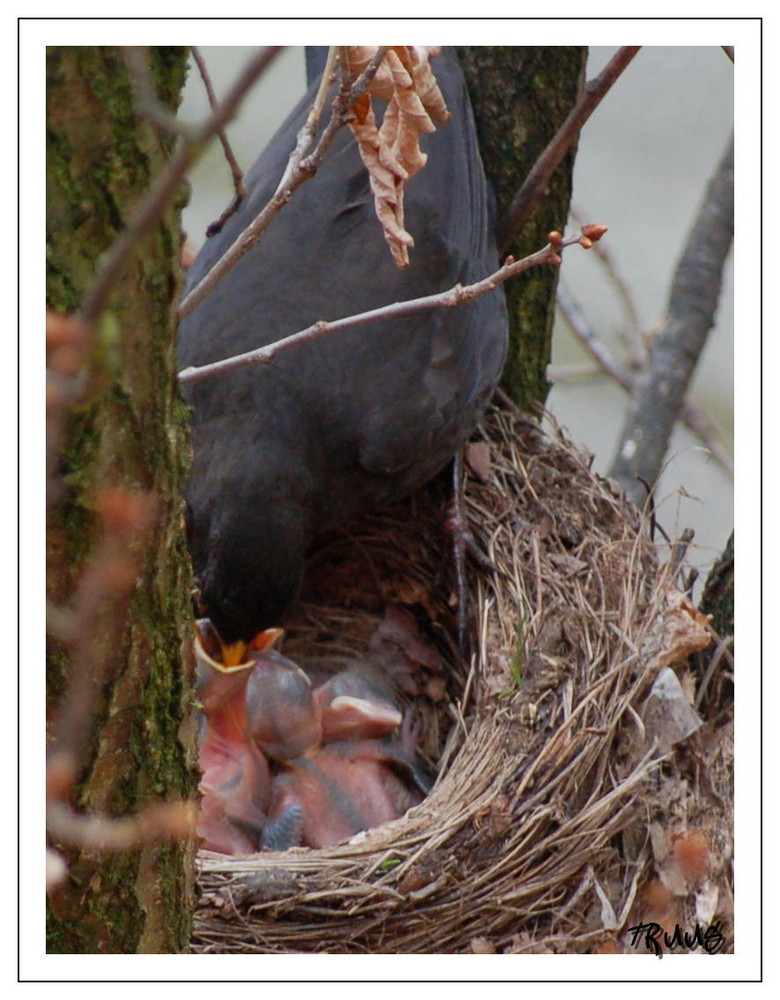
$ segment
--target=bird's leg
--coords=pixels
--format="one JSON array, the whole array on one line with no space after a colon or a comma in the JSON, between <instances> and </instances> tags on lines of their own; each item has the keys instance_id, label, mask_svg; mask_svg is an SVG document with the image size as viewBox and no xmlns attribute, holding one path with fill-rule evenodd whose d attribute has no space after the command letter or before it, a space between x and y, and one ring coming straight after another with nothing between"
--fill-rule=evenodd
<instances>
[{"instance_id":1,"label":"bird's leg","mask_svg":"<svg viewBox=\"0 0 780 1000\"><path fill-rule=\"evenodd\" d=\"M462 477L462 450L458 450L453 460L452 473L452 497L449 516L446 525L451 534L457 599L456 622L456 633L459 652L465 659L468 652L467 634L468 626L468 599L466 591L465 569L466 535L467 530L463 508Z\"/></svg>"},{"instance_id":2,"label":"bird's leg","mask_svg":"<svg viewBox=\"0 0 780 1000\"><path fill-rule=\"evenodd\" d=\"M468 618L469 612L465 570L466 556L467 551L481 568L493 572L498 572L496 567L480 547L469 528L464 508L463 491L463 452L459 449L453 460L453 493L449 517L445 525L452 535L453 554L457 599L456 630L459 653L466 659L468 652Z\"/></svg>"}]
</instances>

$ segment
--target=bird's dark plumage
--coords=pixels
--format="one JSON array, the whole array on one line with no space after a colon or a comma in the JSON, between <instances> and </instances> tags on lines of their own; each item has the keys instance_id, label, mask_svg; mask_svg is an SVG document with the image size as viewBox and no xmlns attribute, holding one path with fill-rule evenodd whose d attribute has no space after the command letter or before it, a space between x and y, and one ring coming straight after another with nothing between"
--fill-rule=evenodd
<instances>
[{"instance_id":1,"label":"bird's dark plumage","mask_svg":"<svg viewBox=\"0 0 780 1000\"><path fill-rule=\"evenodd\" d=\"M225 641L248 640L260 629L277 623L300 586L305 548L318 531L406 494L433 477L468 437L484 410L498 378L506 350L506 310L500 288L464 307L431 310L334 334L286 352L269 365L239 369L192 384L186 393L193 406L193 468L188 500L190 546L205 608ZM497 261L489 199L465 85L454 53L447 50L431 63L453 118L421 141L429 163L406 185L406 229L415 237L409 268L398 270L386 245L375 212L367 175L350 131L343 128L315 177L301 187L254 247L181 325L180 354L181 367L206 364L275 341L318 320L338 318L477 280L495 269ZM194 286L253 219L274 192L314 96L311 90L281 127L247 177L250 195L218 236L207 241L192 268L188 284Z\"/></svg>"}]
</instances>

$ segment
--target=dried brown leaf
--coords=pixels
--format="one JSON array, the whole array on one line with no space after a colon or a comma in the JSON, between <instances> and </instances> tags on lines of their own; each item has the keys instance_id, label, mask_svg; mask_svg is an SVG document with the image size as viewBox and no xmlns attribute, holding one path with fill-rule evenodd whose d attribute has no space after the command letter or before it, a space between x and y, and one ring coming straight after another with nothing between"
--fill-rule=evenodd
<instances>
[{"instance_id":1,"label":"dried brown leaf","mask_svg":"<svg viewBox=\"0 0 780 1000\"><path fill-rule=\"evenodd\" d=\"M464 456L468 467L481 483L486 483L489 481L491 469L491 455L490 446L487 442L481 441L469 444L465 449Z\"/></svg>"},{"instance_id":2,"label":"dried brown leaf","mask_svg":"<svg viewBox=\"0 0 780 1000\"><path fill-rule=\"evenodd\" d=\"M389 50L369 88L369 96L389 102L382 123L378 128L372 105L361 101L354 107L356 121L350 124L361 156L368 171L376 209L388 245L398 266L405 267L409 262L409 250L414 244L413 236L406 231L404 221L404 186L407 180L425 166L427 156L420 147L420 135L435 131L434 121L445 122L450 116L428 61L440 50L423 47L397 46ZM348 47L349 73L353 78L364 70L377 50L373 47Z\"/></svg>"},{"instance_id":3,"label":"dried brown leaf","mask_svg":"<svg viewBox=\"0 0 780 1000\"><path fill-rule=\"evenodd\" d=\"M667 613L665 617L663 636L664 644L668 658L665 662L671 664L682 662L691 654L707 647L712 640L708 627L709 623L707 616L700 612L683 593L671 587L666 596Z\"/></svg>"},{"instance_id":4,"label":"dried brown leaf","mask_svg":"<svg viewBox=\"0 0 780 1000\"><path fill-rule=\"evenodd\" d=\"M647 742L656 744L661 753L666 753L670 748L688 737L702 725L702 720L689 703L675 672L670 667L663 667L656 678L650 693L642 709L641 714L645 727Z\"/></svg>"},{"instance_id":5,"label":"dried brown leaf","mask_svg":"<svg viewBox=\"0 0 780 1000\"><path fill-rule=\"evenodd\" d=\"M589 565L586 561L578 559L565 553L551 553L549 557L551 562L560 570L571 576L589 569Z\"/></svg>"},{"instance_id":6,"label":"dried brown leaf","mask_svg":"<svg viewBox=\"0 0 780 1000\"><path fill-rule=\"evenodd\" d=\"M409 611L396 605L389 605L386 609L384 618L378 627L370 642L370 649L375 649L385 642L400 648L415 663L436 671L442 671L442 661L441 656L435 646L423 638L414 616Z\"/></svg>"},{"instance_id":7,"label":"dried brown leaf","mask_svg":"<svg viewBox=\"0 0 780 1000\"><path fill-rule=\"evenodd\" d=\"M446 122L450 116L430 65L430 59L440 55L441 49L437 46L394 46L383 60L369 86L369 95L389 103L394 96L397 83L394 70L400 62L407 74L413 77L416 90L425 109L434 120L440 123ZM350 77L354 79L366 69L377 52L377 46L349 46L347 50Z\"/></svg>"},{"instance_id":8,"label":"dried brown leaf","mask_svg":"<svg viewBox=\"0 0 780 1000\"><path fill-rule=\"evenodd\" d=\"M441 701L446 697L447 689L447 683L445 677L437 676L429 679L425 686L425 693L433 702L437 703Z\"/></svg>"},{"instance_id":9,"label":"dried brown leaf","mask_svg":"<svg viewBox=\"0 0 780 1000\"><path fill-rule=\"evenodd\" d=\"M683 593L671 585L666 591L660 604L661 613L658 626L650 637L643 654L656 673L664 667L682 663L693 653L706 648L711 642L708 618L698 610Z\"/></svg>"}]
</instances>

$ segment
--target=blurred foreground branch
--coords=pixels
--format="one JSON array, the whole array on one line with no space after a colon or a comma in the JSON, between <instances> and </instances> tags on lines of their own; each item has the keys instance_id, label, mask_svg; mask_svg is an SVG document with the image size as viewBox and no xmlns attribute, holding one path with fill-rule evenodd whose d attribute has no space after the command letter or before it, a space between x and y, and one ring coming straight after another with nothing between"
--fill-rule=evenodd
<instances>
[{"instance_id":1,"label":"blurred foreground branch","mask_svg":"<svg viewBox=\"0 0 780 1000\"><path fill-rule=\"evenodd\" d=\"M191 579L182 524L182 495L187 449L185 418L175 383L173 307L179 291L181 165L200 150L186 129L170 128L186 73L186 49L157 48L131 53L111 45L47 48L47 395L47 836L47 949L49 953L170 952L186 950L190 935L194 885L193 799L197 788L194 723L191 708Z\"/></svg>"},{"instance_id":2,"label":"blurred foreground branch","mask_svg":"<svg viewBox=\"0 0 780 1000\"><path fill-rule=\"evenodd\" d=\"M243 98L282 49L278 46L262 48L249 63L222 102L188 137L181 137L174 152L149 189L134 207L125 227L102 258L82 302L80 314L85 323L94 323L105 308L110 293L139 242L159 220L177 188L201 153L208 140L219 132L232 117Z\"/></svg>"}]
</instances>

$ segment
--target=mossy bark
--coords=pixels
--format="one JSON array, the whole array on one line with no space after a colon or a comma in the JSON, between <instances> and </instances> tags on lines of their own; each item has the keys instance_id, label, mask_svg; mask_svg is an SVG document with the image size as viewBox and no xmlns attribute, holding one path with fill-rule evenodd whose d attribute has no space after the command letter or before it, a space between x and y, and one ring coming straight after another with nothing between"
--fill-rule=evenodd
<instances>
[{"instance_id":1,"label":"mossy bark","mask_svg":"<svg viewBox=\"0 0 780 1000\"><path fill-rule=\"evenodd\" d=\"M531 168L569 113L584 84L587 47L554 47L482 46L457 48L468 83L477 126L484 166L496 193L499 220L505 217L509 204ZM545 400L550 387L545 374L550 359L558 270L553 267L535 268L505 285L510 317L510 347L501 385L520 407L535 411ZM564 231L568 217L575 150L571 149L553 174L544 197L535 205L525 226L505 252L519 259L544 246L550 230Z\"/></svg>"},{"instance_id":2,"label":"mossy bark","mask_svg":"<svg viewBox=\"0 0 780 1000\"><path fill-rule=\"evenodd\" d=\"M174 306L179 295L180 213L185 190L137 249L117 282L101 321L86 375L89 390L69 416L59 460L63 488L47 524L47 590L50 601L67 606L96 535L95 493L108 483L151 493L156 497L156 518L143 553L139 553L139 569L127 616L115 638L104 643L103 681L94 698L94 715L82 773L71 804L80 811L122 817L157 799L195 797L197 786L192 716L191 657L182 658L190 640L190 572L183 531L182 487L187 465L186 413L176 385ZM121 49L108 47L50 48L47 53L47 304L58 313L76 312L101 256L125 227L128 216L166 161L174 143L136 113ZM84 953L180 952L189 946L194 878L194 844L168 842L105 855L60 844L69 866L68 878L49 899L47 942L49 952ZM187 50L180 48L150 49L150 69L159 100L173 111L177 106L186 71ZM70 665L67 647L50 642L48 661L48 713L53 718L68 686Z\"/></svg>"},{"instance_id":3,"label":"mossy bark","mask_svg":"<svg viewBox=\"0 0 780 1000\"><path fill-rule=\"evenodd\" d=\"M701 683L707 683L704 707L707 711L706 718L712 718L718 710L731 708L734 697L734 680L732 675L735 652L734 615L734 534L732 530L724 550L713 565L705 583L700 604L700 610L711 617L712 627L721 641L725 642L729 654L728 658L721 658L720 642L715 643L694 658L693 665Z\"/></svg>"},{"instance_id":4,"label":"mossy bark","mask_svg":"<svg viewBox=\"0 0 780 1000\"><path fill-rule=\"evenodd\" d=\"M707 578L701 600L700 608L704 613L712 615L712 626L721 637L734 636L734 534L732 530L724 550L713 565Z\"/></svg>"}]
</instances>

